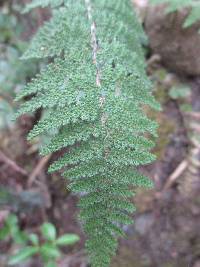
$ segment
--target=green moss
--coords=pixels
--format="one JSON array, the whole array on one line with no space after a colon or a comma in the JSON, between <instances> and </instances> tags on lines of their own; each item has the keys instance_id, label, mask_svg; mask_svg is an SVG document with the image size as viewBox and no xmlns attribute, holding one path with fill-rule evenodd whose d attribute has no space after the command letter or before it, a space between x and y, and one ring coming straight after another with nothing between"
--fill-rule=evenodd
<instances>
[{"instance_id":1,"label":"green moss","mask_svg":"<svg viewBox=\"0 0 200 267\"><path fill-rule=\"evenodd\" d=\"M162 159L166 146L169 144L170 140L170 136L175 130L175 122L169 120L165 115L161 113L159 115L157 112L157 117L156 119L159 124L158 134L158 138L156 141L156 145L154 149L154 152L158 159Z\"/></svg>"},{"instance_id":2,"label":"green moss","mask_svg":"<svg viewBox=\"0 0 200 267\"><path fill-rule=\"evenodd\" d=\"M154 95L157 101L163 105L164 104L169 100L168 90L166 90L166 89L162 84L158 84L160 85L157 85L156 90L154 93Z\"/></svg>"},{"instance_id":3,"label":"green moss","mask_svg":"<svg viewBox=\"0 0 200 267\"><path fill-rule=\"evenodd\" d=\"M151 119L155 120L158 124L159 125L158 132L158 138L152 137L152 141L156 142L154 143L156 144L154 149L153 152L157 157L158 159L162 159L166 146L169 144L170 138L169 138L171 134L175 131L176 127L175 122L169 119L164 113L160 112L156 112L152 110L149 109L145 111Z\"/></svg>"}]
</instances>

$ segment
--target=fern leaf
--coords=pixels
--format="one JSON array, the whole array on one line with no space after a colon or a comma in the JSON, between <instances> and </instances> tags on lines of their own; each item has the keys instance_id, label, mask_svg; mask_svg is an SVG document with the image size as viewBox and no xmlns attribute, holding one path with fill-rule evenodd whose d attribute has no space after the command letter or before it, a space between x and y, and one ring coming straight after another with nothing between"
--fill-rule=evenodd
<instances>
[{"instance_id":1,"label":"fern leaf","mask_svg":"<svg viewBox=\"0 0 200 267\"><path fill-rule=\"evenodd\" d=\"M143 110L143 105L148 105L155 109L161 108L152 95L151 90L151 84L145 73L145 62L140 38L145 35L132 9L131 1L127 0L69 0L59 1L35 0L26 7L27 11L35 7L45 7L48 3L53 9L52 18L42 26L33 39L23 58L50 58L52 62L35 77L17 97L18 101L28 96L29 100L22 105L17 114L32 113L42 108L46 113L29 133L29 139L51 134L51 138L41 149L41 154L46 155L63 149L64 155L50 166L49 172L60 171L69 181L69 189L80 196L80 219L88 238L86 245L90 258L93 267L107 267L117 247L117 238L124 235L123 225L132 223L131 213L136 209L130 200L134 195L134 187L152 187L152 182L137 171L137 166L149 163L156 158L149 152L155 144L146 137L152 135L156 136L157 124L148 118Z\"/></svg>"}]
</instances>

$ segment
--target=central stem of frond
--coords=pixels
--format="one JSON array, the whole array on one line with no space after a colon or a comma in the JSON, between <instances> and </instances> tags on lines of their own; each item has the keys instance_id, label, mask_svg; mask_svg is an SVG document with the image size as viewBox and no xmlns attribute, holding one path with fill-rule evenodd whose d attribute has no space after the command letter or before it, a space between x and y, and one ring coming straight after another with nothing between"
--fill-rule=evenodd
<instances>
[{"instance_id":1,"label":"central stem of frond","mask_svg":"<svg viewBox=\"0 0 200 267\"><path fill-rule=\"evenodd\" d=\"M96 66L97 71L96 78L96 82L97 86L101 87L100 72L100 71L97 64L97 58L98 46L98 42L96 34L96 25L94 20L93 22L92 14L92 10L91 1L89 0L85 0L86 5L87 9L87 12L88 18L91 23L91 44L93 52L93 61Z\"/></svg>"},{"instance_id":2,"label":"central stem of frond","mask_svg":"<svg viewBox=\"0 0 200 267\"><path fill-rule=\"evenodd\" d=\"M96 30L96 24L92 16L92 8L91 1L89 0L85 0L85 3L87 8L87 12L88 18L91 23L91 43L93 58L93 63L95 64L96 68L96 83L98 87L101 87L100 70L98 66L97 60L97 56L98 50L99 49L97 37ZM101 118L102 126L104 126L106 122L107 118L106 114L104 113L103 113ZM100 98L99 103L100 101L100 107L104 107L103 106L105 102L105 96L102 95Z\"/></svg>"}]
</instances>

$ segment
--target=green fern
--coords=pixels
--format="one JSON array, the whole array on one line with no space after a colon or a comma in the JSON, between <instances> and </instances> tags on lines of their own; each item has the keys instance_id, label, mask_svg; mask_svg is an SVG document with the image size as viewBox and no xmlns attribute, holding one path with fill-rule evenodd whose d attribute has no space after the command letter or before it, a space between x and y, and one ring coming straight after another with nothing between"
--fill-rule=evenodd
<instances>
[{"instance_id":1,"label":"green fern","mask_svg":"<svg viewBox=\"0 0 200 267\"><path fill-rule=\"evenodd\" d=\"M167 13L175 12L176 11L183 8L189 8L190 10L188 16L187 16L183 25L184 29L185 28L192 26L192 25L200 20L200 1L198 0L151 0L149 1L153 4L161 4L166 3L168 4L167 9Z\"/></svg>"},{"instance_id":2,"label":"green fern","mask_svg":"<svg viewBox=\"0 0 200 267\"><path fill-rule=\"evenodd\" d=\"M140 43L140 38L143 34L142 29L132 9L131 0L70 0L56 1L34 0L25 10L29 10L33 7L56 3L51 20L45 23L33 39L28 50L22 58L50 58L55 59L18 95L17 100L27 96L33 96L28 102L22 104L17 116L42 108L47 111L46 115L37 123L29 134L29 140L39 135L47 135L53 132L51 140L41 148L42 156L68 147L67 153L50 166L49 172L63 170L63 175L71 182L69 187L72 191L80 196L80 217L85 232L88 238L86 245L92 265L96 267L105 267L109 265L111 258L117 247L117 238L124 235L123 225L133 223L129 215L136 209L129 200L134 194L133 189L137 186L152 186L151 181L136 170L137 166L150 163L155 157L149 152L154 144L145 137L150 134L156 135L157 124L146 117L142 105L149 105L156 109L160 108L151 93L151 84L145 73L145 65L143 53Z\"/></svg>"}]
</instances>

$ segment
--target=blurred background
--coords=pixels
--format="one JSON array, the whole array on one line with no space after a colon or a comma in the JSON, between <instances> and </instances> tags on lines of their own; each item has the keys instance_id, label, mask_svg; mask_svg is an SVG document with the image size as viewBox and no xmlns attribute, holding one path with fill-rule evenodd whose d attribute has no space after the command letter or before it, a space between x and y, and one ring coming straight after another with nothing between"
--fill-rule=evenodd
<instances>
[{"instance_id":1,"label":"blurred background","mask_svg":"<svg viewBox=\"0 0 200 267\"><path fill-rule=\"evenodd\" d=\"M200 267L200 170L200 20L196 19L193 23L184 26L185 20L191 12L190 7L181 8L171 13L166 13L166 4L152 5L146 0L134 0L133 4L144 27L148 41L141 40L146 58L147 66L147 72L153 84L153 93L162 106L162 111L158 113L147 110L148 115L156 120L159 124L158 137L154 151L157 157L156 162L140 169L153 180L155 186L153 190L136 189L137 193L133 200L137 208L134 218L135 223L127 228L127 240L121 240L117 255L113 260L111 267ZM85 267L89 266L84 250L84 236L77 218L76 197L67 190L66 181L62 179L59 173L48 175L47 169L54 156L40 157L38 151L39 145L45 140L39 139L31 143L26 141L26 135L40 117L42 112L38 112L33 116L23 116L15 122L12 118L20 103L14 101L15 96L39 71L45 63L37 60L21 61L20 57L25 50L34 34L43 23L51 17L50 9L37 9L28 14L21 14L22 8L29 0L0 0L0 267L12 266L29 267ZM200 19L200 5L196 4L198 9Z\"/></svg>"}]
</instances>

